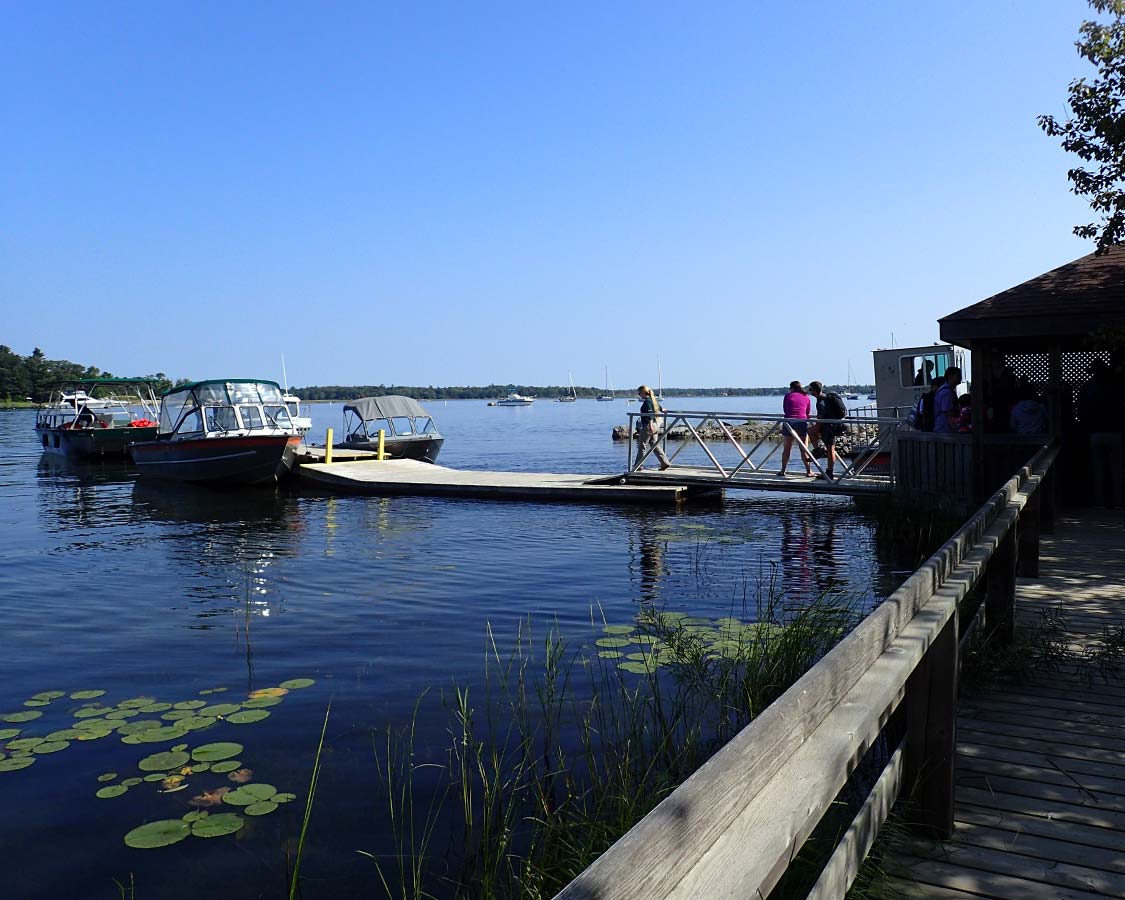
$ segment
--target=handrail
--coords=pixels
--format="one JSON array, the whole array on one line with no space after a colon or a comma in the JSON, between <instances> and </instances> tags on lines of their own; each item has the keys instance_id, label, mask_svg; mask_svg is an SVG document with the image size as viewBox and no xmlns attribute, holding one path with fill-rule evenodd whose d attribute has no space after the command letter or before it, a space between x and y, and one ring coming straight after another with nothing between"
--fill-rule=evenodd
<instances>
[{"instance_id":1,"label":"handrail","mask_svg":"<svg viewBox=\"0 0 1125 900\"><path fill-rule=\"evenodd\" d=\"M855 765L880 734L890 715L902 704L907 715L907 738L900 753L895 752L877 785L886 793L879 816L866 804L859 816L869 827L849 830L810 897L841 898L903 781L922 782L921 815L940 833L952 827L952 749L957 659L957 606L993 561L999 568L997 577L989 576L989 607L996 606L991 594L995 581L1001 594L1014 586L1015 524L1053 464L1059 448L1053 443L1040 449L928 560L830 652L695 773L556 896L561 900L637 900L767 896L831 803ZM1011 568L1010 585L1001 576Z\"/></svg>"},{"instance_id":2,"label":"handrail","mask_svg":"<svg viewBox=\"0 0 1125 900\"><path fill-rule=\"evenodd\" d=\"M827 469L815 455L808 441L792 427L794 419L776 415L725 411L694 411L665 409L655 413L629 412L629 435L634 435L641 416L662 422L658 438L662 449L666 450L669 430L684 428L693 439L678 445L668 457L672 464L688 444L698 444L721 479L734 482L740 476L761 474L780 448L782 437L793 436L798 455L806 455L819 474L826 475ZM841 460L842 469L835 473L835 480L877 477L893 482L894 465L889 465L884 472L876 473L871 470L872 464L881 454L894 452L894 438L905 424L904 420L892 417L849 415L846 419L808 418L809 425L830 424L858 432L864 438L850 458ZM700 432L711 421L722 434L723 442L732 446L739 458L732 468L723 465ZM730 427L733 422L765 426L750 449L745 449L732 432ZM636 460L630 452L627 473L638 472L654 452L655 447L650 447ZM764 457L755 458L762 447L768 443L772 445Z\"/></svg>"}]
</instances>

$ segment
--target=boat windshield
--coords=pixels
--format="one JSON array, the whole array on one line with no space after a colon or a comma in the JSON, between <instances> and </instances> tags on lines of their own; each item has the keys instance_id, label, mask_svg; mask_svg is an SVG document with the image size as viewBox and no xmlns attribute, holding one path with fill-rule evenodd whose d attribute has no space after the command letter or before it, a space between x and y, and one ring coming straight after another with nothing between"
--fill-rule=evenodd
<instances>
[{"instance_id":1,"label":"boat windshield","mask_svg":"<svg viewBox=\"0 0 1125 900\"><path fill-rule=\"evenodd\" d=\"M291 419L284 405L280 388L270 382L240 381L230 382L212 381L190 385L166 393L162 400L159 419L160 433L192 433L273 427L287 429L292 427Z\"/></svg>"}]
</instances>

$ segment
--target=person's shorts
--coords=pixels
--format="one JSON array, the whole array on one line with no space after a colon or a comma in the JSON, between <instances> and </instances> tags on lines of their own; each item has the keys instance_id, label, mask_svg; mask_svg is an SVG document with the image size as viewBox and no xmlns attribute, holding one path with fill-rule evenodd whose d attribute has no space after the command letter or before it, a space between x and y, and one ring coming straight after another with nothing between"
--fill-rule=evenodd
<instances>
[{"instance_id":1,"label":"person's shorts","mask_svg":"<svg viewBox=\"0 0 1125 900\"><path fill-rule=\"evenodd\" d=\"M820 426L820 437L825 447L834 446L837 436L843 432L844 426L829 423L825 423Z\"/></svg>"},{"instance_id":2,"label":"person's shorts","mask_svg":"<svg viewBox=\"0 0 1125 900\"><path fill-rule=\"evenodd\" d=\"M804 419L786 419L786 422L795 434L802 439L807 438L808 428L808 422Z\"/></svg>"}]
</instances>

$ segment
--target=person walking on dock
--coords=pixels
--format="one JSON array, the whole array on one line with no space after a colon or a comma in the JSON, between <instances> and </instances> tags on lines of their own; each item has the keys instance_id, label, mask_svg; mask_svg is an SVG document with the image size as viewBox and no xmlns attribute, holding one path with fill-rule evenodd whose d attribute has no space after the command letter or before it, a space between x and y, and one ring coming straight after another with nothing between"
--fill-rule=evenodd
<instances>
[{"instance_id":1,"label":"person walking on dock","mask_svg":"<svg viewBox=\"0 0 1125 900\"><path fill-rule=\"evenodd\" d=\"M799 380L795 380L790 383L790 390L783 398L783 412L786 421L783 427L783 446L779 476L785 476L794 441L799 439L801 447L801 457L806 469L807 476L812 477L811 460L806 441L808 434L808 420L811 409L811 399Z\"/></svg>"},{"instance_id":2,"label":"person walking on dock","mask_svg":"<svg viewBox=\"0 0 1125 900\"><path fill-rule=\"evenodd\" d=\"M633 469L643 469L642 463L650 448L659 461L661 470L668 469L671 465L659 442L659 427L657 419L661 411L651 389L645 385L640 385L636 391L641 404L636 434L637 450Z\"/></svg>"},{"instance_id":3,"label":"person walking on dock","mask_svg":"<svg viewBox=\"0 0 1125 900\"><path fill-rule=\"evenodd\" d=\"M810 381L808 388L809 393L816 398L817 422L809 428L810 437L814 442L819 439L824 445L826 452L826 464L824 476L830 481L835 478L834 471L836 456L835 444L837 436L845 430L842 420L847 416L846 404L837 392L825 392L823 385L820 381Z\"/></svg>"}]
</instances>

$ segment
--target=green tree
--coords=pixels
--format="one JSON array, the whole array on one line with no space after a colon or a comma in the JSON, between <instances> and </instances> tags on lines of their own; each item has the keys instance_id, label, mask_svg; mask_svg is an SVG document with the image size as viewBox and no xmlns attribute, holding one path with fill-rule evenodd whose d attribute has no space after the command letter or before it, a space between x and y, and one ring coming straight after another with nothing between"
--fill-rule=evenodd
<instances>
[{"instance_id":1,"label":"green tree","mask_svg":"<svg viewBox=\"0 0 1125 900\"><path fill-rule=\"evenodd\" d=\"M1097 73L1094 79L1079 78L1068 85L1070 116L1061 123L1048 114L1038 117L1039 126L1050 136L1060 138L1063 149L1077 155L1084 163L1068 170L1072 193L1087 199L1100 221L1074 227L1073 232L1079 237L1097 240L1097 254L1125 240L1125 0L1087 0L1098 14L1109 17L1106 21L1082 21L1076 46L1080 56L1095 66Z\"/></svg>"}]
</instances>

